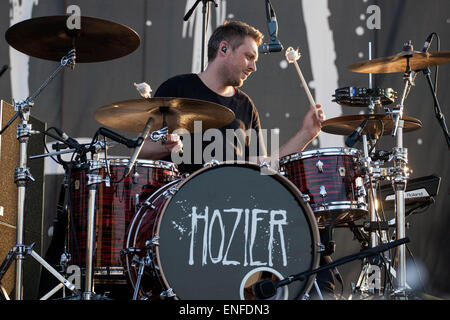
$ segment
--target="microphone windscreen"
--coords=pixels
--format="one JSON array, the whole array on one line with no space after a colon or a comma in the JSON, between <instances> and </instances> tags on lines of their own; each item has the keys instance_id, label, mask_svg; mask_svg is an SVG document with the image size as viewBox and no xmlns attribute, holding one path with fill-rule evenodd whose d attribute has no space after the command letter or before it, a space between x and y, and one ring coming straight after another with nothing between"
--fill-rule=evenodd
<instances>
[{"instance_id":1,"label":"microphone windscreen","mask_svg":"<svg viewBox=\"0 0 450 320\"><path fill-rule=\"evenodd\" d=\"M277 288L275 283L271 280L261 280L263 281L256 282L253 286L253 290L257 299L267 299L275 295L277 291Z\"/></svg>"}]
</instances>

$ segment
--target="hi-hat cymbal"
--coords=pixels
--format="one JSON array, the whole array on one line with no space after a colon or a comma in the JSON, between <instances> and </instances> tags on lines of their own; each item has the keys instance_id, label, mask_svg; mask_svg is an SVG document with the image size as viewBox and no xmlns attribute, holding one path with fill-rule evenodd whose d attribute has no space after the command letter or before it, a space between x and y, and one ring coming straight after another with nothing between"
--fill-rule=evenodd
<instances>
[{"instance_id":1,"label":"hi-hat cymbal","mask_svg":"<svg viewBox=\"0 0 450 320\"><path fill-rule=\"evenodd\" d=\"M327 120L322 123L322 131L333 134L344 135L349 135L353 133L366 118L368 120L364 128L361 132L361 135L368 134L372 134L377 136L384 135L390 135L394 128L394 123L392 115L378 114L364 114L360 115L352 115L333 118ZM420 120L413 118L403 116L401 120L404 120L403 132L409 132L417 130L421 128L422 124Z\"/></svg>"},{"instance_id":2,"label":"hi-hat cymbal","mask_svg":"<svg viewBox=\"0 0 450 320\"><path fill-rule=\"evenodd\" d=\"M140 43L140 37L135 31L128 27L111 21L90 17L80 16L80 29L74 29L70 30L68 27L68 16L47 16L25 20L10 27L7 31L5 35L6 40L12 47L21 52L33 57L54 61L60 61L68 52L74 48L76 49L76 62L98 62L110 60L125 56L137 49Z\"/></svg>"},{"instance_id":3,"label":"hi-hat cymbal","mask_svg":"<svg viewBox=\"0 0 450 320\"><path fill-rule=\"evenodd\" d=\"M109 104L97 109L94 115L95 119L102 124L116 129L133 132L143 132L147 122L151 116L154 120L152 127L156 130L166 127L172 132L177 129L184 129L191 133L194 132L194 121L201 121L201 129L206 130L212 128L220 128L229 124L235 119L235 115L233 111L224 106L210 102L194 99L162 97L154 97L156 98L130 100Z\"/></svg>"},{"instance_id":4,"label":"hi-hat cymbal","mask_svg":"<svg viewBox=\"0 0 450 320\"><path fill-rule=\"evenodd\" d=\"M348 67L349 71L360 73L371 73L375 74L384 73L394 73L403 72L407 71L408 57L411 70L420 70L428 67L432 67L450 62L450 51L446 51L433 53L426 52L426 53L414 51L413 53L407 52L403 52L393 56L364 61L354 64Z\"/></svg>"}]
</instances>

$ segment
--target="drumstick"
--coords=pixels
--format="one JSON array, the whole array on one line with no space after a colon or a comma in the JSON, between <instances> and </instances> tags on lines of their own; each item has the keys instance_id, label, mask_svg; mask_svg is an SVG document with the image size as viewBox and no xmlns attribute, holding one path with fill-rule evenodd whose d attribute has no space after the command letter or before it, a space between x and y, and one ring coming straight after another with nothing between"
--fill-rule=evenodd
<instances>
[{"instance_id":1,"label":"drumstick","mask_svg":"<svg viewBox=\"0 0 450 320\"><path fill-rule=\"evenodd\" d=\"M287 59L289 63L293 63L296 69L302 83L304 89L307 95L308 99L310 103L314 108L317 119L319 119L318 111L316 107L316 104L311 94L308 86L304 78L299 66L297 62L301 55L298 50L299 49L295 50L291 47L288 47L286 51L286 59Z\"/></svg>"}]
</instances>

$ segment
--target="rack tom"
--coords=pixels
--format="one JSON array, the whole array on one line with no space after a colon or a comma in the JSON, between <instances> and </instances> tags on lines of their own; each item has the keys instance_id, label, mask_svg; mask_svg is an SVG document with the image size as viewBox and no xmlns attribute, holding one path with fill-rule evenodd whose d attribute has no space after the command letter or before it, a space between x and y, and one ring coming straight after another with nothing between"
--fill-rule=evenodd
<instances>
[{"instance_id":1,"label":"rack tom","mask_svg":"<svg viewBox=\"0 0 450 320\"><path fill-rule=\"evenodd\" d=\"M358 165L359 150L351 148L322 148L289 155L280 159L280 172L296 185L302 194L309 196L309 203L316 216L319 227L341 224L357 220L368 213L362 171Z\"/></svg>"}]
</instances>

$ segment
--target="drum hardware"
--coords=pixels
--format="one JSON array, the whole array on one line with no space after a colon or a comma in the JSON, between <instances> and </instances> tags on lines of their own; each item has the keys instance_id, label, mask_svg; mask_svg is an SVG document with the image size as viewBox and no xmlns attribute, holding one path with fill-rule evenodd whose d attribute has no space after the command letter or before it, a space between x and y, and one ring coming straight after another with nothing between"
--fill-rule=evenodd
<instances>
[{"instance_id":1,"label":"drum hardware","mask_svg":"<svg viewBox=\"0 0 450 320\"><path fill-rule=\"evenodd\" d=\"M135 268L138 264L138 270L136 283L135 288L133 294L132 300L137 300L138 294L140 288L142 276L143 276L145 267L150 267L152 262L149 254L147 251L147 253L144 257L140 259L136 256L133 257L132 264Z\"/></svg>"},{"instance_id":2,"label":"drum hardware","mask_svg":"<svg viewBox=\"0 0 450 320\"><path fill-rule=\"evenodd\" d=\"M319 159L315 165L318 169L318 171L322 173L323 171L323 164L324 166L323 161L322 163Z\"/></svg>"},{"instance_id":3,"label":"drum hardware","mask_svg":"<svg viewBox=\"0 0 450 320\"><path fill-rule=\"evenodd\" d=\"M19 142L19 167L15 169L15 182L17 185L18 194L17 207L17 218L16 245L10 251L1 266L0 281L11 264L13 259L16 260L15 300L21 300L23 293L23 263L25 256L30 255L48 270L62 283L72 291L77 292L76 288L65 279L32 249L32 246L28 247L23 244L24 224L24 209L26 185L28 180L34 180L27 166L27 153L29 137L39 132L32 130L31 124L28 123L30 115L30 110L34 105L34 101L39 95L65 66L73 69L75 64L75 51L73 48L68 54L61 59L58 67L42 85L29 97L24 100L18 101L14 101L14 107L16 114L13 118L20 116L22 122L17 125L17 138ZM7 127L1 130L2 133ZM11 120L8 125L12 124Z\"/></svg>"},{"instance_id":4,"label":"drum hardware","mask_svg":"<svg viewBox=\"0 0 450 320\"><path fill-rule=\"evenodd\" d=\"M174 298L177 296L173 289L171 288L168 289L164 291L160 294L161 299Z\"/></svg>"},{"instance_id":5,"label":"drum hardware","mask_svg":"<svg viewBox=\"0 0 450 320\"><path fill-rule=\"evenodd\" d=\"M214 159L210 160L212 161L206 162L202 165L204 166L202 167L210 167L220 165L220 162L218 160Z\"/></svg>"},{"instance_id":6,"label":"drum hardware","mask_svg":"<svg viewBox=\"0 0 450 320\"><path fill-rule=\"evenodd\" d=\"M166 127L165 127L158 130L151 132L150 137L154 142L156 142L160 140L165 141L167 141L168 128Z\"/></svg>"}]
</instances>

